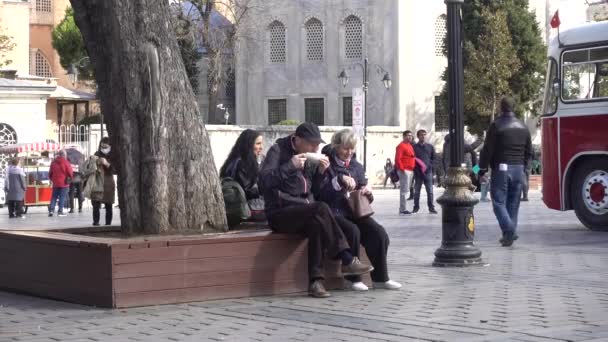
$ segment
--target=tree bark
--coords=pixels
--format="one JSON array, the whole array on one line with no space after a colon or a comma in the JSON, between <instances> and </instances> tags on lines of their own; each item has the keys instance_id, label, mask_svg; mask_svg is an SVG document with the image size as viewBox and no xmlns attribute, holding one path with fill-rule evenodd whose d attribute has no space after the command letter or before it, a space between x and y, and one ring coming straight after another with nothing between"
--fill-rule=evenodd
<instances>
[{"instance_id":1,"label":"tree bark","mask_svg":"<svg viewBox=\"0 0 608 342\"><path fill-rule=\"evenodd\" d=\"M71 0L77 24L81 30L88 54L94 67L102 110L112 146L112 162L117 169L120 212L123 232L152 234L169 233L191 230L226 230L226 219L221 189L208 138L180 54L179 46L171 30L169 1L157 0Z\"/></svg>"}]
</instances>

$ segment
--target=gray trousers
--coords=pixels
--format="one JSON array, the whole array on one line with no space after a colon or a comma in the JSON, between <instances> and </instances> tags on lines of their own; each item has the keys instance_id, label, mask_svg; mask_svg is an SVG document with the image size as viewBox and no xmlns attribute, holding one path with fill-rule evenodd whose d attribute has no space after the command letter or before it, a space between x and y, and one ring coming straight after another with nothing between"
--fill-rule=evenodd
<instances>
[{"instance_id":1,"label":"gray trousers","mask_svg":"<svg viewBox=\"0 0 608 342\"><path fill-rule=\"evenodd\" d=\"M408 196L410 190L410 186L413 179L413 171L403 170L405 171L398 170L400 190L400 202L399 211L402 212L407 210L406 204Z\"/></svg>"}]
</instances>

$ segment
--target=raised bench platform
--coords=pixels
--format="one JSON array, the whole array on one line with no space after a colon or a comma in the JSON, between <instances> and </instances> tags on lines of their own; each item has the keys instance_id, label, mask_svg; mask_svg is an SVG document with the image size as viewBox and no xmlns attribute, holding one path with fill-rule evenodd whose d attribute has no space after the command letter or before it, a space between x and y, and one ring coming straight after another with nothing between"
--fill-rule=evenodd
<instances>
[{"instance_id":1,"label":"raised bench platform","mask_svg":"<svg viewBox=\"0 0 608 342\"><path fill-rule=\"evenodd\" d=\"M104 307L118 308L265 295L294 293L307 291L307 243L304 238L291 235L275 234L268 230L262 230L191 236L159 236L131 239L95 237L65 232L38 232L10 231L0 232L0 288L82 304ZM326 261L326 286L331 289L341 288L344 284L339 271L339 262ZM369 284L369 275L363 280ZM361 259L368 260L363 254Z\"/></svg>"}]
</instances>

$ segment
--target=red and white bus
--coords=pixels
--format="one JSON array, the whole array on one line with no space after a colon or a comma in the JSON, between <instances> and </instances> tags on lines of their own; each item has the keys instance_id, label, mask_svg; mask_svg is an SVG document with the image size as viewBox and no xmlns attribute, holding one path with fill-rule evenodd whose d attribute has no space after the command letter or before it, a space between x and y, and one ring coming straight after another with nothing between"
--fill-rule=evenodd
<instances>
[{"instance_id":1,"label":"red and white bus","mask_svg":"<svg viewBox=\"0 0 608 342\"><path fill-rule=\"evenodd\" d=\"M549 56L542 121L542 161L543 201L550 208L563 211L574 210L580 221L590 229L608 231L608 22L587 24L564 31L549 44Z\"/></svg>"}]
</instances>

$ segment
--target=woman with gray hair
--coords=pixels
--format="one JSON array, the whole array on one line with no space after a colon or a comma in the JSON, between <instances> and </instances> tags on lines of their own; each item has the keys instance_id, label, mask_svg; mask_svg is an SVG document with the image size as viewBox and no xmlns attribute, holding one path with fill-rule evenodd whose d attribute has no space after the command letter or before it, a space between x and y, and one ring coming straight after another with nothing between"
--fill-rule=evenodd
<instances>
[{"instance_id":1,"label":"woman with gray hair","mask_svg":"<svg viewBox=\"0 0 608 342\"><path fill-rule=\"evenodd\" d=\"M372 199L372 191L368 183L363 167L355 158L354 151L358 140L351 129L344 129L335 133L331 140L331 145L326 146L322 151L330 158L330 166L326 173L326 177L320 189L318 196L320 200L326 202L332 210L338 223L349 241L359 241L364 247L374 269L371 273L374 288L395 289L402 288L401 284L389 279L387 264L387 254L389 243L389 238L384 228L371 217L356 219L351 211L347 198L348 194L356 190L360 190ZM360 276L348 276L347 280L351 281L353 290L362 291L369 289L362 281ZM351 243L351 250L355 256L359 256L359 243Z\"/></svg>"}]
</instances>

